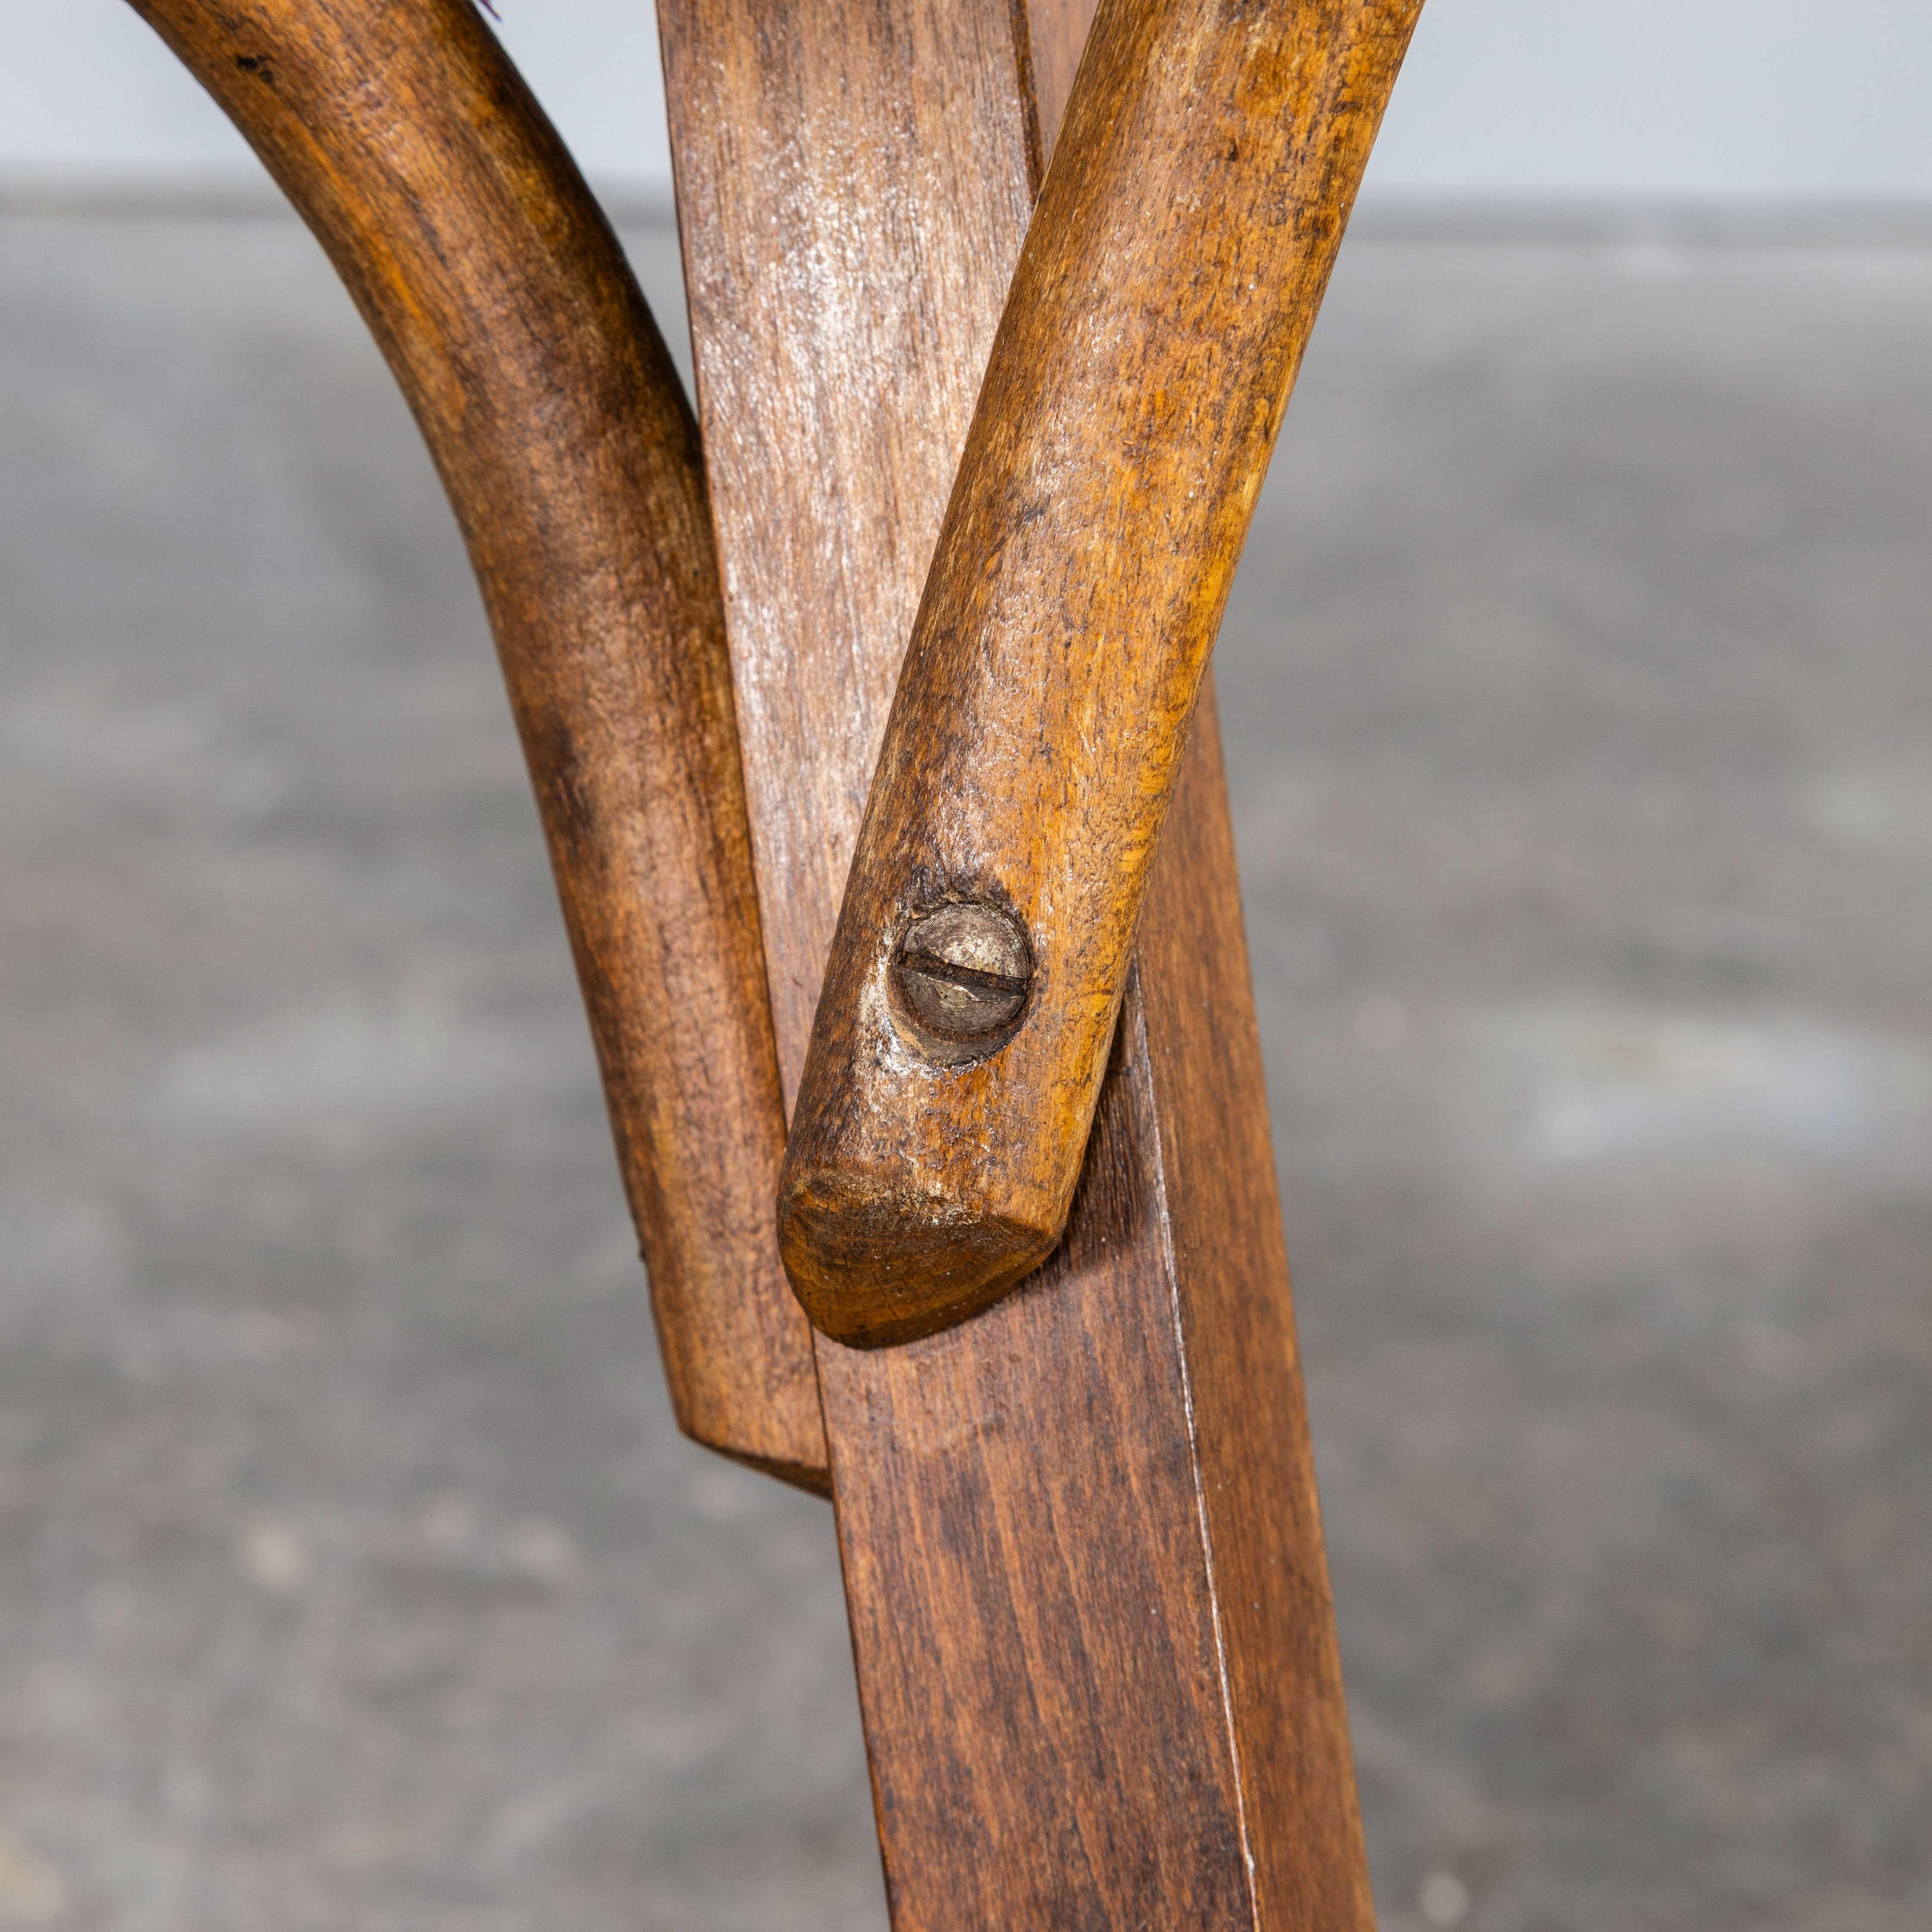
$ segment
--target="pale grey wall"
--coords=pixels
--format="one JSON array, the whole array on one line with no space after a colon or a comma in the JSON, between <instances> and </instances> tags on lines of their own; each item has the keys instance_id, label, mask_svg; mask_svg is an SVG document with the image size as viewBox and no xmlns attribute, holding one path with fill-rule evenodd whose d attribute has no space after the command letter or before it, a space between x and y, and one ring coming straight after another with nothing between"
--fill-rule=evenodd
<instances>
[{"instance_id":1,"label":"pale grey wall","mask_svg":"<svg viewBox=\"0 0 1932 1932\"><path fill-rule=\"evenodd\" d=\"M1376 188L1408 194L1932 196L1932 119L1922 105L1932 75L1932 3L1911 0L1430 0L1373 166ZM120 0L0 0L0 167L92 171L201 170L246 164L238 141ZM648 0L499 0L504 37L592 174L659 185L668 181L660 84Z\"/></svg>"},{"instance_id":2,"label":"pale grey wall","mask_svg":"<svg viewBox=\"0 0 1932 1932\"><path fill-rule=\"evenodd\" d=\"M254 167L252 158L225 120L123 0L0 0L0 170L120 175L162 171L197 173ZM500 34L590 173L668 187L669 167L652 0L497 0Z\"/></svg>"},{"instance_id":3,"label":"pale grey wall","mask_svg":"<svg viewBox=\"0 0 1932 1932\"><path fill-rule=\"evenodd\" d=\"M1371 180L1379 188L1412 193L1810 196L1932 195L1932 122L1924 103L1932 77L1932 0L1429 0L1378 144Z\"/></svg>"}]
</instances>

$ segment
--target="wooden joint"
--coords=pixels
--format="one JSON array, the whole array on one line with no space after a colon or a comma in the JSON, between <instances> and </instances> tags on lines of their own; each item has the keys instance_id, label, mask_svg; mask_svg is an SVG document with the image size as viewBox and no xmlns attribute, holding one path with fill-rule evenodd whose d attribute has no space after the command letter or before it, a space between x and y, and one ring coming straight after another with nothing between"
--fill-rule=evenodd
<instances>
[{"instance_id":1,"label":"wooden joint","mask_svg":"<svg viewBox=\"0 0 1932 1932\"><path fill-rule=\"evenodd\" d=\"M1041 1264L1064 1234L1090 1132L1157 843L1178 776L1201 681L1287 400L1420 0L1351 0L1228 10L1215 0L1102 0L994 342L888 720L811 1034L778 1194L779 1243L789 1278L815 1327L844 1344L868 1348L935 1333L990 1306ZM900 938L922 880L988 881L980 946L1004 922L1005 966L960 957L910 982Z\"/></svg>"}]
</instances>

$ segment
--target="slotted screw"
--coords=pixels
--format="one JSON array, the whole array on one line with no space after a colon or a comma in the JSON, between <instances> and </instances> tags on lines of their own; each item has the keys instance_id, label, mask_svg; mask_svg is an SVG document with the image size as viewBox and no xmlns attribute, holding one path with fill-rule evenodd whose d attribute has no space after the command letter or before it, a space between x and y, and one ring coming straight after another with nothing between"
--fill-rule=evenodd
<instances>
[{"instance_id":1,"label":"slotted screw","mask_svg":"<svg viewBox=\"0 0 1932 1932\"><path fill-rule=\"evenodd\" d=\"M904 934L892 963L892 980L901 1016L931 1057L950 1064L986 1056L1011 1038L1023 1022L1034 968L1031 949L1024 930L1010 914L984 904L958 903L945 905L916 920Z\"/></svg>"}]
</instances>

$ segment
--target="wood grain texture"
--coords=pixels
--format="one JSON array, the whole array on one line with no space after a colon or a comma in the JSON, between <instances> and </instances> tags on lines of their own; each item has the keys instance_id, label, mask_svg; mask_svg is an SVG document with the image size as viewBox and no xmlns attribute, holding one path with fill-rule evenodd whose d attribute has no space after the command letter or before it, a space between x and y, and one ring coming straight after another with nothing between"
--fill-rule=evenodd
<instances>
[{"instance_id":1,"label":"wood grain texture","mask_svg":"<svg viewBox=\"0 0 1932 1932\"><path fill-rule=\"evenodd\" d=\"M1029 118L1016 90L978 78L1013 67L1009 0L882 0L882 4L666 0L659 10L676 181L712 505L718 536L777 1036L788 1106L802 1066L826 956L902 654L952 479L928 454L962 442L1030 207Z\"/></svg>"},{"instance_id":2,"label":"wood grain texture","mask_svg":"<svg viewBox=\"0 0 1932 1932\"><path fill-rule=\"evenodd\" d=\"M1227 1711L1241 1780L1258 1923L1263 1927L1357 1928L1373 1924L1300 1369L1212 676L1204 686L1151 882L1138 948L1138 1036L1159 1143L1161 1192L1204 1544L1211 1557Z\"/></svg>"},{"instance_id":3,"label":"wood grain texture","mask_svg":"<svg viewBox=\"0 0 1932 1932\"><path fill-rule=\"evenodd\" d=\"M680 1424L700 1441L812 1487L824 1487L824 1453L807 1329L778 1270L768 1207L784 1135L717 574L694 427L670 360L613 236L555 135L467 0L134 0L230 115L320 239L371 328L416 415L462 528L494 632L540 810L598 1053L624 1178L645 1252L667 1370Z\"/></svg>"},{"instance_id":4,"label":"wood grain texture","mask_svg":"<svg viewBox=\"0 0 1932 1932\"><path fill-rule=\"evenodd\" d=\"M1374 1925L1301 1384L1212 690L1203 702L1150 892L1139 954L1065 1244L1016 1293L963 1327L888 1350L818 1344L847 1586L894 1924L899 1932L968 1932L992 1925L1366 1932Z\"/></svg>"},{"instance_id":5,"label":"wood grain texture","mask_svg":"<svg viewBox=\"0 0 1932 1932\"><path fill-rule=\"evenodd\" d=\"M1309 1449L1212 698L1201 704L1142 926L1141 961L1063 1249L1016 1294L961 1327L890 1350L818 1345L843 1561L888 1891L897 1932L1186 1927L1265 1932L1368 1932L1372 1923ZM832 0L808 10L754 0L664 0L680 199L710 469L728 582L740 685L783 690L792 726L770 733L749 794L764 864L816 838L826 850L760 880L768 903L818 896L768 925L782 1055L797 1066L852 833L850 677L891 681L900 638L870 618L895 607L909 619L966 433L966 410L934 407L934 372L908 370L863 390L842 373L879 349L875 299L902 320L909 351L991 340L1039 160L1009 130L1052 130L1053 101L1027 98L1045 27L1078 44L1078 0L1040 0L1004 45L986 18L942 44L919 26L916 0ZM950 98L998 135L978 144L936 131L913 104ZM838 598L806 609L782 565L836 558ZM888 130L877 147L849 128L835 151L808 140L856 100ZM790 253L800 236L843 237L833 279ZM934 289L964 289L982 308L918 322ZM946 170L1006 166L998 192Z\"/></svg>"},{"instance_id":6,"label":"wood grain texture","mask_svg":"<svg viewBox=\"0 0 1932 1932\"><path fill-rule=\"evenodd\" d=\"M1016 37L1024 39L1024 58L1022 70L1023 94L1030 106L1043 176L1045 160L1054 150L1078 65L1090 28L1096 0L1077 0L1077 4L1066 4L1066 0L1028 0L1016 12Z\"/></svg>"},{"instance_id":7,"label":"wood grain texture","mask_svg":"<svg viewBox=\"0 0 1932 1932\"><path fill-rule=\"evenodd\" d=\"M1174 784L1198 689L1292 384L1420 0L1102 0L994 346L898 683L851 868L796 1103L780 1193L780 1246L794 1288L819 1329L856 1346L898 1342L972 1314L1040 1264L1064 1228L1124 990L1152 857ZM945 905L994 907L1023 928L1032 956L1030 986L1018 1030L970 1060L921 1029L895 964L915 926Z\"/></svg>"}]
</instances>

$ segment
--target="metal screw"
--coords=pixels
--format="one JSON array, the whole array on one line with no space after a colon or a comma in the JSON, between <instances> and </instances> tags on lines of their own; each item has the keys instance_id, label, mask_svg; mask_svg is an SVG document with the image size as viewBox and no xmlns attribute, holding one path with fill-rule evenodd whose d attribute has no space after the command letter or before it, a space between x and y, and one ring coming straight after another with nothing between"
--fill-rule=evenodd
<instances>
[{"instance_id":1,"label":"metal screw","mask_svg":"<svg viewBox=\"0 0 1932 1932\"><path fill-rule=\"evenodd\" d=\"M1022 928L1010 914L985 904L953 903L918 919L904 934L892 963L891 979L900 1012L931 1057L951 1064L985 1056L1011 1039L1023 1020L1034 968L1031 950Z\"/></svg>"}]
</instances>

